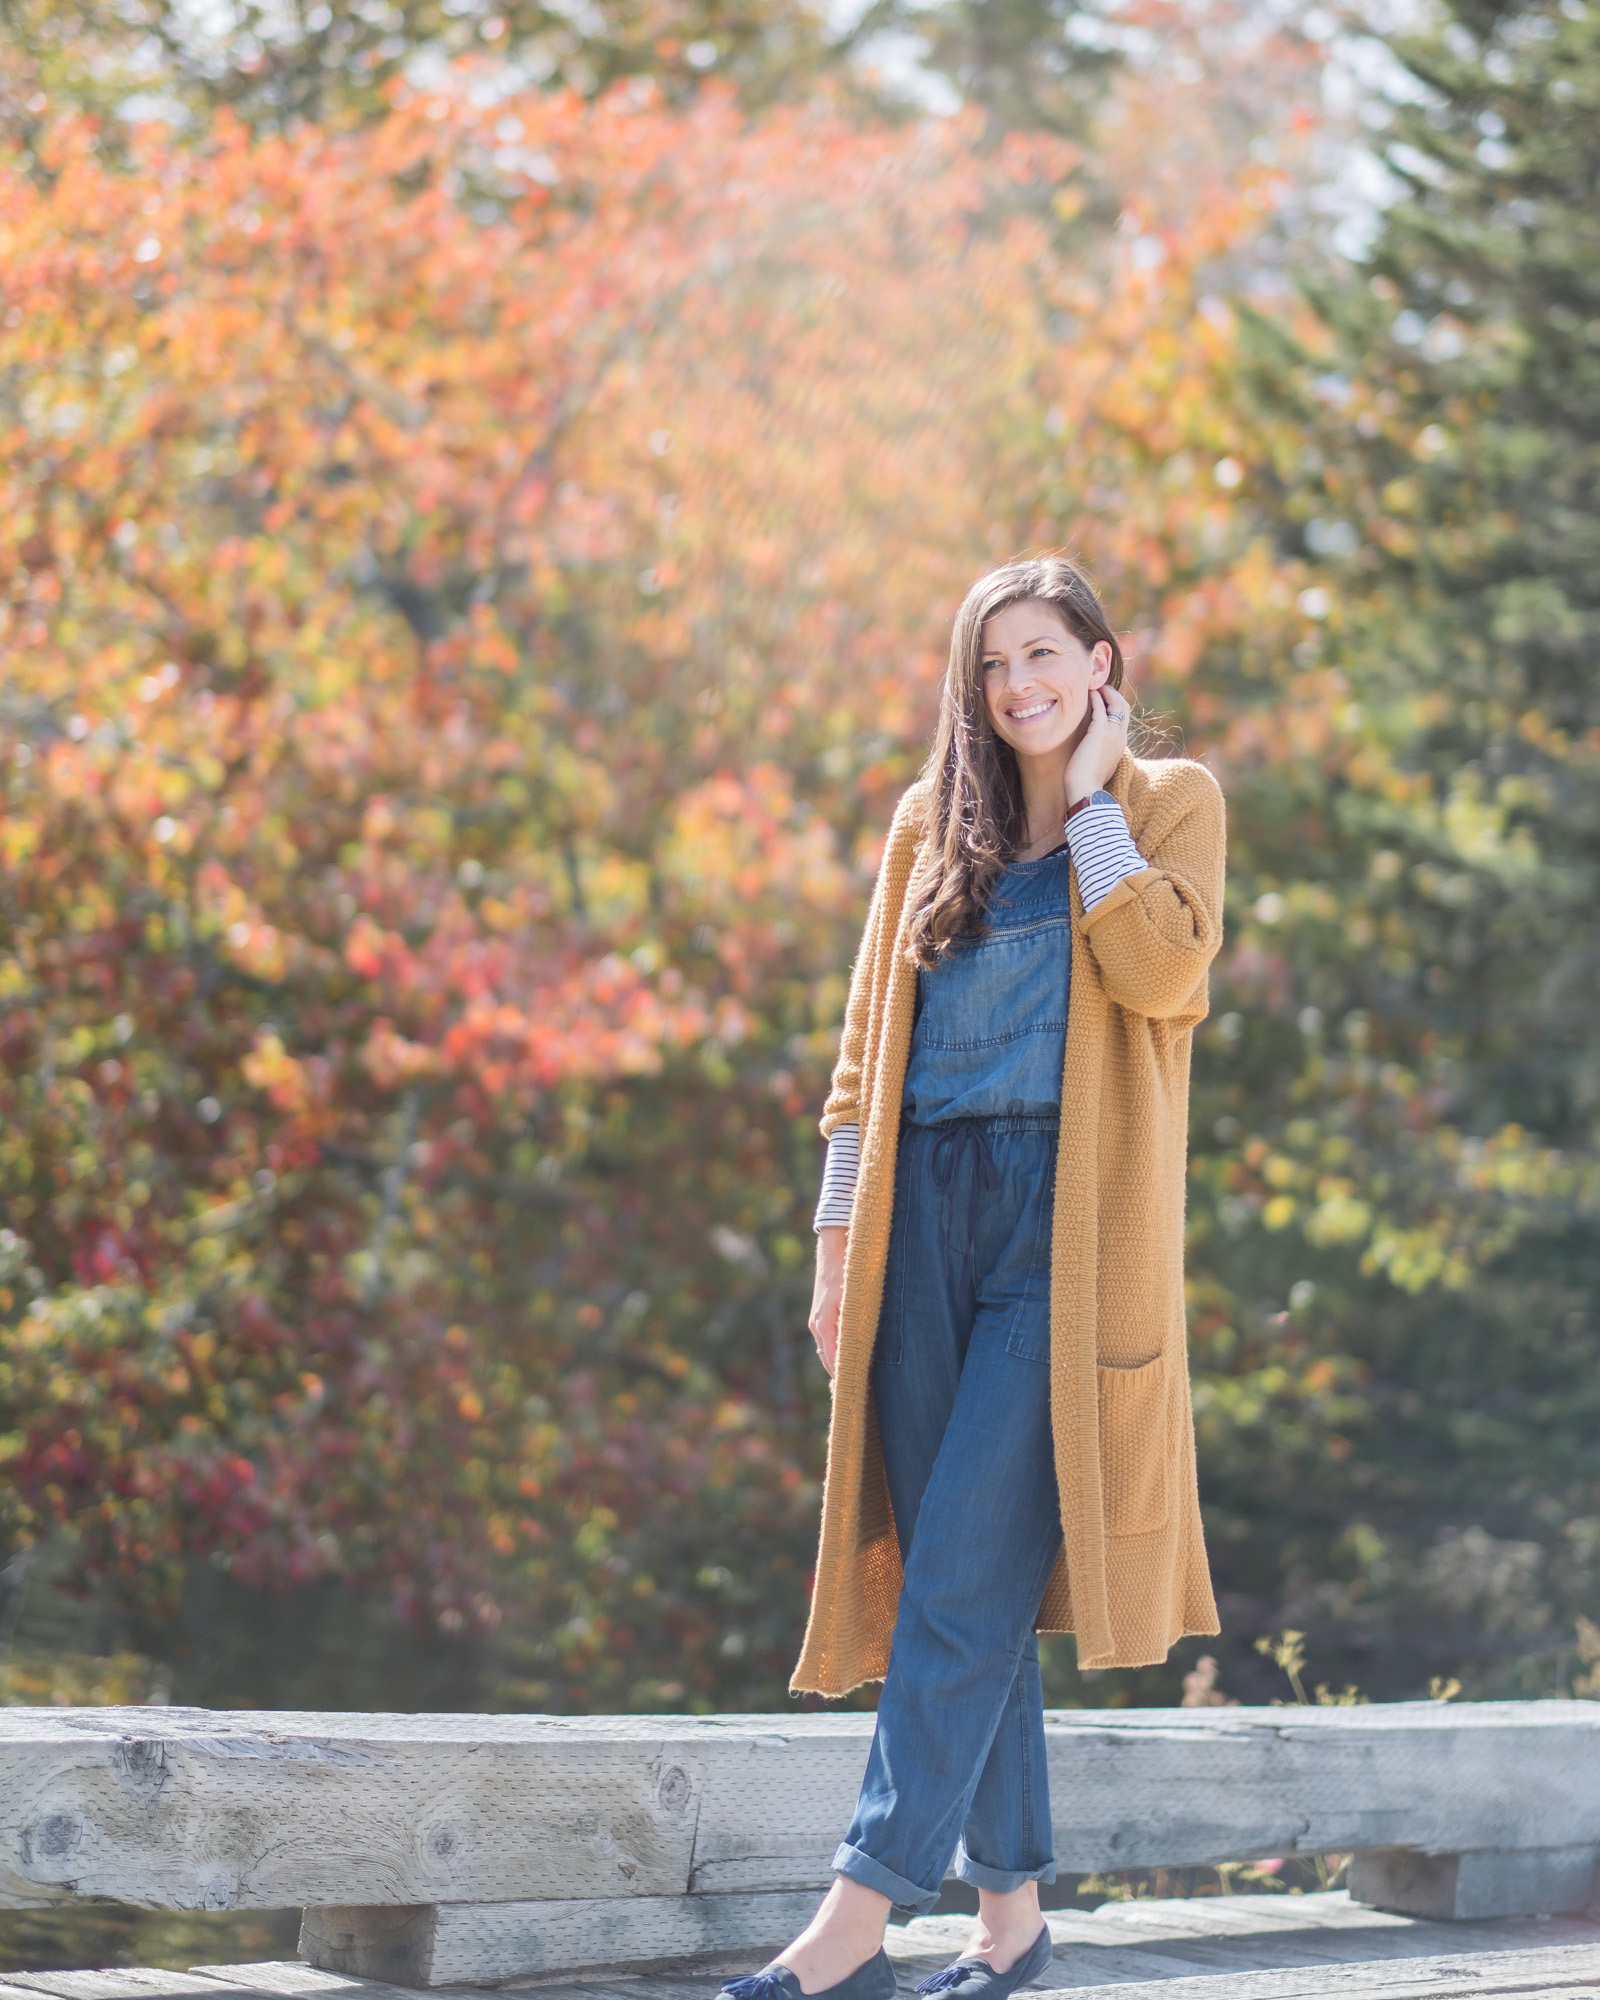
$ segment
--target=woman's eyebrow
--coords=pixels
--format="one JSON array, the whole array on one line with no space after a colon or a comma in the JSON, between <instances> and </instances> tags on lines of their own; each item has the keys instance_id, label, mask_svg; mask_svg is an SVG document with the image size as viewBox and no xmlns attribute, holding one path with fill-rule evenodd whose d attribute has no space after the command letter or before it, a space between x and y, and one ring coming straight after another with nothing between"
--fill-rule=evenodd
<instances>
[{"instance_id":1,"label":"woman's eyebrow","mask_svg":"<svg viewBox=\"0 0 1600 2000\"><path fill-rule=\"evenodd\" d=\"M1022 642L1022 650L1043 644L1059 644L1059 634L1043 634ZM986 649L981 657L986 662L992 658L1003 658L1003 648Z\"/></svg>"}]
</instances>

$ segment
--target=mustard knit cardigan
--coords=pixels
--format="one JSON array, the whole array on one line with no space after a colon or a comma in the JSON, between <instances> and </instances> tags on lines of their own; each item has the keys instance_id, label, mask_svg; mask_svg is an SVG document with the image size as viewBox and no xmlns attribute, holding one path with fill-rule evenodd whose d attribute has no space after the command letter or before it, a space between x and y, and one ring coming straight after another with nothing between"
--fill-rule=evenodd
<instances>
[{"instance_id":1,"label":"mustard knit cardigan","mask_svg":"<svg viewBox=\"0 0 1600 2000\"><path fill-rule=\"evenodd\" d=\"M1076 1631L1081 1667L1141 1666L1162 1660L1178 1637L1219 1631L1201 1532L1187 1366L1182 1254L1191 1032L1207 1013L1207 969L1220 944L1225 840L1222 793L1207 770L1188 760L1142 761L1125 754L1109 782L1149 867L1119 883L1087 916L1072 878L1073 949L1052 1241L1050 1378L1056 1471L1065 1543L1037 1614L1039 1631ZM906 955L907 887L927 805L920 783L903 797L890 831L851 985L841 1046L821 1129L860 1123L860 1169L848 1238L818 1563L807 1632L790 1688L836 1697L885 1674L903 1574L869 1382L890 1234L901 1101L912 1028L916 970Z\"/></svg>"}]
</instances>

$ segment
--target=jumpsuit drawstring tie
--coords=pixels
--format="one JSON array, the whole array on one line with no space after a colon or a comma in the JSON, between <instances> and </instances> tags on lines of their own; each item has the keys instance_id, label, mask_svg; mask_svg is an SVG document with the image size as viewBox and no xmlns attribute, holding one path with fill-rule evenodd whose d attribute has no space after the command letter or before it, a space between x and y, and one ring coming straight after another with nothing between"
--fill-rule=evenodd
<instances>
[{"instance_id":1,"label":"jumpsuit drawstring tie","mask_svg":"<svg viewBox=\"0 0 1600 2000\"><path fill-rule=\"evenodd\" d=\"M965 1294L972 1281L976 1232L985 1192L992 1193L1000 1187L1000 1176L993 1155L986 1119L957 1117L944 1123L931 1152L930 1169L932 1181L941 1194L941 1233L944 1240L947 1271L956 1246L957 1228L956 1183L964 1157L972 1155L972 1170L959 1260L953 1272L957 1294Z\"/></svg>"}]
</instances>

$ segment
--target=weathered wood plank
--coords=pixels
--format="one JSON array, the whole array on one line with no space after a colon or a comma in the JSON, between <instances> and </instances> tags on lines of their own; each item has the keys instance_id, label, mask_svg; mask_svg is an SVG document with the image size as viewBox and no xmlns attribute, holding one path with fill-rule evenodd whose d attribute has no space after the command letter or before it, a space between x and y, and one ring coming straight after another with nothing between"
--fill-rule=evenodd
<instances>
[{"instance_id":1,"label":"weathered wood plank","mask_svg":"<svg viewBox=\"0 0 1600 2000\"><path fill-rule=\"evenodd\" d=\"M1353 1904L1343 1892L1308 1896L1169 1899L1105 1904L1093 1913L1051 1913L1048 1920L1057 1943L1102 1945L1113 1941L1135 1947L1191 1937L1253 1938L1290 1944L1303 1938L1334 1955L1359 1956L1372 1940L1376 1948L1438 1952L1453 1944L1453 1926L1423 1922ZM1480 1947L1489 1939L1511 1946L1527 1944L1541 1934L1522 1920L1502 1925L1474 1926L1473 1937Z\"/></svg>"},{"instance_id":2,"label":"weathered wood plank","mask_svg":"<svg viewBox=\"0 0 1600 2000\"><path fill-rule=\"evenodd\" d=\"M7 1981L30 1992L34 2000L44 1994L56 2000L220 2000L217 1982L188 1972L156 1968L110 1968L94 1970L69 1970L7 1974Z\"/></svg>"},{"instance_id":3,"label":"weathered wood plank","mask_svg":"<svg viewBox=\"0 0 1600 2000\"><path fill-rule=\"evenodd\" d=\"M1348 1882L1354 1900L1407 1914L1448 1920L1586 1909L1600 1884L1600 1845L1433 1855L1406 1848L1379 1848L1355 1855Z\"/></svg>"},{"instance_id":4,"label":"weathered wood plank","mask_svg":"<svg viewBox=\"0 0 1600 2000\"><path fill-rule=\"evenodd\" d=\"M191 1975L203 1977L211 1984L213 2000L220 2000L219 1987L239 1988L252 1996L272 1996L272 2000L419 2000L415 1991L372 1979L355 1979L297 1961L265 1961L230 1965L191 1968ZM481 1989L449 1989L430 1994L429 2000L485 2000Z\"/></svg>"},{"instance_id":5,"label":"weathered wood plank","mask_svg":"<svg viewBox=\"0 0 1600 2000\"><path fill-rule=\"evenodd\" d=\"M1054 1967L1033 1993L1070 1993L1078 2000L1284 2000L1409 2000L1409 1996L1556 1995L1569 2000L1600 1989L1600 1914L1588 1919L1519 1919L1462 1926L1397 1917L1356 1906L1342 1892L1294 1897L1243 1897L1106 1904L1094 1912L1051 1912L1047 1920L1057 1947ZM164 1983L174 1987L177 2000L206 2000L192 1989L202 1981L216 2000L245 1993L258 2000L416 2000L399 1987L295 1964L268 1963L197 1968L188 1973L33 1974L6 2000L156 2000ZM707 1976L648 1975L575 1981L563 1975L535 1975L512 1987L537 1992L540 2000L711 2000ZM887 1945L903 1992L963 1947L971 1920L947 1915L891 1927ZM483 2000L459 1986L441 2000Z\"/></svg>"},{"instance_id":6,"label":"weathered wood plank","mask_svg":"<svg viewBox=\"0 0 1600 2000\"><path fill-rule=\"evenodd\" d=\"M1107 1905L1087 1919L1098 1936L1110 1931L1132 1938L1179 1935L1268 1939L1309 1938L1334 1955L1349 1948L1351 1927L1362 1936L1393 1931L1409 1936L1417 1927L1404 1917L1351 1905L1345 1896L1244 1894ZM1319 1907L1337 1901L1349 1918L1341 1923Z\"/></svg>"},{"instance_id":7,"label":"weathered wood plank","mask_svg":"<svg viewBox=\"0 0 1600 2000\"><path fill-rule=\"evenodd\" d=\"M1494 2000L1494 1996L1519 1996L1530 2000L1600 2000L1600 1947L1572 1946L1480 1957L1469 1953L1400 1962L1346 1964L1288 1972L1271 1970L1160 1979L1065 1985L1050 1974L1028 1992L1045 2000L1053 1993L1070 1992L1075 2000L1436 2000Z\"/></svg>"},{"instance_id":8,"label":"weathered wood plank","mask_svg":"<svg viewBox=\"0 0 1600 2000\"><path fill-rule=\"evenodd\" d=\"M238 1989L252 1996L271 1996L271 2000L418 2000L414 1990L393 1986L375 1979L355 1979L297 1961L266 1961L190 1968L191 1976L203 1977L211 1986L212 2000L221 2000L220 1987ZM428 2000L485 2000L480 1989L431 1993Z\"/></svg>"},{"instance_id":9,"label":"weathered wood plank","mask_svg":"<svg viewBox=\"0 0 1600 2000\"><path fill-rule=\"evenodd\" d=\"M1228 1899L1226 1907L1255 1910L1259 1905L1262 1921L1273 1921L1281 1917L1299 1926L1313 1925L1341 1929L1411 1928L1414 1920L1402 1915L1358 1904L1344 1891L1284 1895L1250 1894Z\"/></svg>"},{"instance_id":10,"label":"weathered wood plank","mask_svg":"<svg viewBox=\"0 0 1600 2000\"><path fill-rule=\"evenodd\" d=\"M28 1904L72 1894L107 1895L146 1906L209 1909L359 1902L385 1904L476 1898L674 1893L687 1888L699 1802L692 1779L661 1742L637 1731L560 1727L543 1718L516 1718L524 1727L496 1730L494 1718L310 1716L182 1711L56 1711L67 1727L18 1720L45 1711L0 1711L0 1903Z\"/></svg>"},{"instance_id":11,"label":"weathered wood plank","mask_svg":"<svg viewBox=\"0 0 1600 2000\"><path fill-rule=\"evenodd\" d=\"M756 1894L435 1905L412 1911L375 1908L306 1910L299 1951L312 1964L352 1976L373 1977L410 1987L499 1983L528 1974L576 1968L597 1969L748 1953L757 1965L787 1944L815 1913L820 1893L814 1890Z\"/></svg>"},{"instance_id":12,"label":"weathered wood plank","mask_svg":"<svg viewBox=\"0 0 1600 2000\"><path fill-rule=\"evenodd\" d=\"M866 1714L581 1718L13 1709L0 1711L0 1905L28 1906L88 1893L166 1908L449 1904L821 1888L857 1789L874 1719ZM1383 1845L1437 1852L1600 1843L1600 1705L1563 1702L1444 1705L1425 1703L1334 1710L1246 1709L1056 1712L1046 1720L1057 1851L1063 1869L1185 1864Z\"/></svg>"},{"instance_id":13,"label":"weathered wood plank","mask_svg":"<svg viewBox=\"0 0 1600 2000\"><path fill-rule=\"evenodd\" d=\"M1457 1926L1409 1919L1355 1906L1342 1891L1303 1896L1173 1899L1102 1904L1095 1912L1051 1912L1047 1919L1056 1946L1054 1967L1036 1990L1120 1990L1124 1982L1168 1992L1179 1979L1210 1977L1210 2000L1232 2000L1236 1981L1253 1972L1272 1973L1289 1991L1314 1973L1343 1967L1346 1979L1365 1978L1364 1965L1440 1958L1459 1952L1463 1935ZM1600 1920L1521 1920L1470 1926L1472 1949L1479 1958L1575 1944L1600 1952ZM891 1932L888 1948L906 1988L963 1947L969 1919L921 1918Z\"/></svg>"},{"instance_id":14,"label":"weathered wood plank","mask_svg":"<svg viewBox=\"0 0 1600 2000\"><path fill-rule=\"evenodd\" d=\"M1121 1711L1113 1718L1053 1717L1048 1743L1058 1865L1074 1872L1139 1865L1174 1865L1386 1846L1409 1846L1432 1852L1584 1843L1600 1839L1600 1706L1592 1707L1568 1738L1560 1712L1578 1704L1539 1702L1454 1705L1411 1703L1344 1709ZM1197 1712L1222 1719L1201 1730L1182 1719Z\"/></svg>"},{"instance_id":15,"label":"weathered wood plank","mask_svg":"<svg viewBox=\"0 0 1600 2000\"><path fill-rule=\"evenodd\" d=\"M1052 1970L1029 1991L1030 1997L1069 1993L1073 2000L1434 2000L1492 2000L1492 1996L1520 1995L1535 2000L1600 2000L1600 1944L1582 1944L1303 1966L1187 1970L1178 1958L1124 1949L1060 1953ZM648 1979L615 1983L539 1983L540 2000L707 2000L706 1982L686 1979ZM919 1959L904 1965L900 1985L907 1995L924 1969Z\"/></svg>"},{"instance_id":16,"label":"weathered wood plank","mask_svg":"<svg viewBox=\"0 0 1600 2000\"><path fill-rule=\"evenodd\" d=\"M688 1958L726 1970L748 1970L785 1943L810 1915L815 1894L767 1898L686 1898L654 1907L650 1902L457 1907L453 1910L308 1912L301 1947L307 1957L351 1974L371 1972L407 1986L509 1980L639 1962L657 1969ZM1058 1978L1085 1985L1104 1980L1314 1966L1445 1952L1452 1941L1449 1924L1422 1924L1378 1910L1363 1910L1340 1895L1110 1903L1097 1912L1051 1912ZM965 1918L921 1918L889 1933L891 1958L922 1976L961 1950L969 1930ZM1479 1950L1522 1948L1541 1938L1537 1925L1473 1926ZM1600 1943L1600 1926L1581 1935Z\"/></svg>"},{"instance_id":17,"label":"weathered wood plank","mask_svg":"<svg viewBox=\"0 0 1600 2000\"><path fill-rule=\"evenodd\" d=\"M687 1960L746 1970L780 1948L810 1919L817 1891L656 1899L644 1898L306 1911L300 1943L303 1958L344 1974L377 1977L408 1987L502 1983L534 1974L668 1966ZM1051 1915L1057 1946L1144 1950L1187 1971L1335 1963L1342 1957L1382 1957L1423 1951L1407 1918L1382 1911L1365 1911L1361 1946L1330 1915L1312 1919L1310 1906L1353 1905L1344 1897L1195 1899L1107 1904L1100 1912ZM968 1929L963 1918L937 1919L937 1934L946 1957L959 1950ZM1528 1943L1527 1927L1513 1924L1493 1940L1479 1927L1479 1945ZM912 1933L925 1948L935 1935L926 1919L898 1932L902 1954ZM1448 1925L1434 1923L1435 1951L1448 1948Z\"/></svg>"}]
</instances>

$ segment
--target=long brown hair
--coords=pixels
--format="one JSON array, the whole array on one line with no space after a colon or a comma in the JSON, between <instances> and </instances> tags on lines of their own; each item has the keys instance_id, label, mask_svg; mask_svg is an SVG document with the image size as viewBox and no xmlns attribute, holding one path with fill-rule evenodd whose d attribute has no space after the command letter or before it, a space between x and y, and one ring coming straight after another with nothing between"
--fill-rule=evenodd
<instances>
[{"instance_id":1,"label":"long brown hair","mask_svg":"<svg viewBox=\"0 0 1600 2000\"><path fill-rule=\"evenodd\" d=\"M1026 842L1026 820L1020 772L1015 752L995 733L984 694L983 632L986 622L1009 604L1035 600L1051 605L1086 649L1107 642L1113 659L1106 686L1121 688L1124 672L1122 650L1086 575L1063 555L1014 560L979 579L970 589L955 620L935 742L921 776L929 785L927 832L908 889L911 911L909 955L920 966L935 967L959 938L984 929L988 897L1000 872Z\"/></svg>"}]
</instances>

